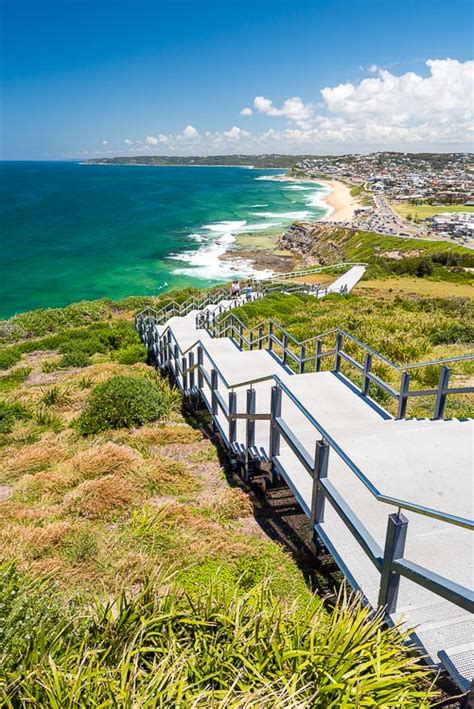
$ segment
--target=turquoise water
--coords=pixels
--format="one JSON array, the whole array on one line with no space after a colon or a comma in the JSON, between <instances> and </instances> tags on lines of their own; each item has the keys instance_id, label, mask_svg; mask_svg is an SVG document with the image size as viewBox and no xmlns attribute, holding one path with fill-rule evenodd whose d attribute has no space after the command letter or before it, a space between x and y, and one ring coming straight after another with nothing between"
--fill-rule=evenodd
<instances>
[{"instance_id":1,"label":"turquoise water","mask_svg":"<svg viewBox=\"0 0 474 709\"><path fill-rule=\"evenodd\" d=\"M171 287L209 284L252 273L250 264L218 260L239 233L260 233L283 228L294 220L320 216L324 211L320 201L325 190L314 185L276 181L273 177L281 172L237 168L104 166L61 162L1 163L0 209L2 256L0 263L0 317L39 307L64 305L76 300L107 297L118 298L133 294L155 294Z\"/></svg>"}]
</instances>

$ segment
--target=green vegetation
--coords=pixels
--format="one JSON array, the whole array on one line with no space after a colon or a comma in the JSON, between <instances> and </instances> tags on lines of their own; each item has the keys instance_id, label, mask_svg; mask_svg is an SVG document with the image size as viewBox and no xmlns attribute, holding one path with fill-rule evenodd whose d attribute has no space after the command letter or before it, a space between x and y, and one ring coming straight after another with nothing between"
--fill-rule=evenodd
<instances>
[{"instance_id":1,"label":"green vegetation","mask_svg":"<svg viewBox=\"0 0 474 709\"><path fill-rule=\"evenodd\" d=\"M350 187L350 192L352 196L358 199L363 205L368 206L372 206L373 202L371 195L365 188L365 183Z\"/></svg>"},{"instance_id":2,"label":"green vegetation","mask_svg":"<svg viewBox=\"0 0 474 709\"><path fill-rule=\"evenodd\" d=\"M311 295L287 295L278 293L244 306L239 312L239 316L249 326L254 326L272 317L300 341L338 327L351 333L395 363L400 365L432 360L469 353L474 339L474 301L470 298L403 298L386 293L380 299L375 288L369 295L328 296L316 305ZM473 398L466 395L448 398L447 416L474 416ZM408 412L414 416L428 416L432 414L434 403L432 397L411 399ZM381 361L374 360L374 372L398 389L400 385L400 372L389 367ZM453 365L453 381L463 381L474 374L474 363L469 361ZM371 385L371 395L394 412L395 401L381 390ZM426 389L426 369L412 370L412 388ZM359 361L363 363L364 351L354 343L346 342L343 348ZM341 370L355 381L359 381L360 375L344 363ZM323 350L327 350L335 345L330 336L325 339ZM333 358L327 358L323 363L323 369L333 367ZM314 346L307 345L307 356L314 354ZM439 370L436 369L435 382L430 382L430 386L436 384ZM310 362L307 371L312 371Z\"/></svg>"},{"instance_id":3,"label":"green vegetation","mask_svg":"<svg viewBox=\"0 0 474 709\"><path fill-rule=\"evenodd\" d=\"M0 399L0 434L5 434L10 433L16 421L27 419L29 411L25 407L18 403L10 403Z\"/></svg>"},{"instance_id":4,"label":"green vegetation","mask_svg":"<svg viewBox=\"0 0 474 709\"><path fill-rule=\"evenodd\" d=\"M474 207L460 204L444 205L420 204L414 204L406 202L393 202L392 205L395 211L405 218L421 219L425 219L434 215L446 212L474 212Z\"/></svg>"},{"instance_id":5,"label":"green vegetation","mask_svg":"<svg viewBox=\"0 0 474 709\"><path fill-rule=\"evenodd\" d=\"M149 378L118 375L95 387L91 392L85 404L84 410L78 421L78 428L83 435L95 434L111 428L130 428L162 418L169 417L173 409L179 405L180 398L178 393L158 384L160 380L153 381Z\"/></svg>"},{"instance_id":6,"label":"green vegetation","mask_svg":"<svg viewBox=\"0 0 474 709\"><path fill-rule=\"evenodd\" d=\"M197 594L175 585L165 576L151 578L132 594L125 592L112 601L98 600L77 618L74 607L60 609L54 587L48 584L36 585L9 565L0 571L0 585L7 596L6 625L10 629L2 639L3 674L0 685L4 706L108 706L297 707L386 706L427 707L432 693L424 681L427 673L401 646L396 629L383 628L380 617L372 618L356 599L341 598L335 611L328 618L317 598L286 605L274 596L267 582L260 583L244 594L233 588L206 583ZM26 618L22 632L18 632L20 618Z\"/></svg>"}]
</instances>

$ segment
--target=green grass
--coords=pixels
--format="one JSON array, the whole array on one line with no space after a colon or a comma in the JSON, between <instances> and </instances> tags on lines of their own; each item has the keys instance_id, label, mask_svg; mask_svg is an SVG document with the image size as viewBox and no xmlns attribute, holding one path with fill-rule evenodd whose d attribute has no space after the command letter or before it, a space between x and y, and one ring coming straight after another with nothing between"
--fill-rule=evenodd
<instances>
[{"instance_id":1,"label":"green grass","mask_svg":"<svg viewBox=\"0 0 474 709\"><path fill-rule=\"evenodd\" d=\"M465 206L461 204L445 205L415 204L400 202L392 202L392 206L401 216L405 218L409 215L414 218L421 219L425 219L434 215L447 212L474 212L474 207L470 206Z\"/></svg>"}]
</instances>

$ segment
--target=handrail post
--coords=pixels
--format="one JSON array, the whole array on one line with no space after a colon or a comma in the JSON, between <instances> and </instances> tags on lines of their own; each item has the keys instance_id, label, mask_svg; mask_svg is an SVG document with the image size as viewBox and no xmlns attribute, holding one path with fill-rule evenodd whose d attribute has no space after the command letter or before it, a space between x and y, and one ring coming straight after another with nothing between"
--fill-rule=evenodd
<instances>
[{"instance_id":1,"label":"handrail post","mask_svg":"<svg viewBox=\"0 0 474 709\"><path fill-rule=\"evenodd\" d=\"M172 354L171 333L171 332L168 328L167 335L167 362L169 365L171 360Z\"/></svg>"},{"instance_id":2,"label":"handrail post","mask_svg":"<svg viewBox=\"0 0 474 709\"><path fill-rule=\"evenodd\" d=\"M217 416L218 412L218 403L217 399L216 392L218 388L218 377L217 370L213 369L211 371L211 411L213 416Z\"/></svg>"},{"instance_id":3,"label":"handrail post","mask_svg":"<svg viewBox=\"0 0 474 709\"><path fill-rule=\"evenodd\" d=\"M179 372L179 368L178 364L179 360L179 349L177 344L175 344L173 349L174 361L174 375L176 380L177 380Z\"/></svg>"},{"instance_id":4,"label":"handrail post","mask_svg":"<svg viewBox=\"0 0 474 709\"><path fill-rule=\"evenodd\" d=\"M261 350L263 346L263 326L260 325L258 328L258 349Z\"/></svg>"},{"instance_id":5,"label":"handrail post","mask_svg":"<svg viewBox=\"0 0 474 709\"><path fill-rule=\"evenodd\" d=\"M187 388L188 390L187 379L188 379L187 374L187 361L185 356L184 355L181 359L182 378L183 392L186 396Z\"/></svg>"},{"instance_id":6,"label":"handrail post","mask_svg":"<svg viewBox=\"0 0 474 709\"><path fill-rule=\"evenodd\" d=\"M328 472L328 464L330 445L323 439L316 441L314 466L313 473L312 498L311 503L311 527L313 531L316 524L321 524L324 520L324 514L325 502L324 491L320 484L320 479L327 478Z\"/></svg>"},{"instance_id":7,"label":"handrail post","mask_svg":"<svg viewBox=\"0 0 474 709\"><path fill-rule=\"evenodd\" d=\"M229 442L231 445L236 441L237 433L237 420L233 416L237 411L237 395L234 391L230 391L228 396L229 418Z\"/></svg>"},{"instance_id":8,"label":"handrail post","mask_svg":"<svg viewBox=\"0 0 474 709\"><path fill-rule=\"evenodd\" d=\"M363 378L362 389L362 393L364 396L368 395L370 384L370 380L369 375L371 371L372 365L372 353L367 353L365 357L364 366Z\"/></svg>"},{"instance_id":9,"label":"handrail post","mask_svg":"<svg viewBox=\"0 0 474 709\"><path fill-rule=\"evenodd\" d=\"M320 339L318 339L316 344L315 363L315 371L317 372L321 371L321 361L322 343Z\"/></svg>"},{"instance_id":10,"label":"handrail post","mask_svg":"<svg viewBox=\"0 0 474 709\"><path fill-rule=\"evenodd\" d=\"M202 370L203 368L203 348L199 345L197 350L198 362L198 389L202 392L204 385L204 378Z\"/></svg>"},{"instance_id":11,"label":"handrail post","mask_svg":"<svg viewBox=\"0 0 474 709\"><path fill-rule=\"evenodd\" d=\"M268 350L271 351L273 350L273 322L269 321L268 336Z\"/></svg>"},{"instance_id":12,"label":"handrail post","mask_svg":"<svg viewBox=\"0 0 474 709\"><path fill-rule=\"evenodd\" d=\"M410 380L410 376L407 372L403 372L401 379L400 391L398 397L398 406L397 419L401 419L406 417L407 406L408 402L408 395Z\"/></svg>"},{"instance_id":13,"label":"handrail post","mask_svg":"<svg viewBox=\"0 0 474 709\"><path fill-rule=\"evenodd\" d=\"M279 455L280 451L280 433L277 427L276 420L281 417L282 394L282 390L280 386L276 385L272 387L271 394L271 415L270 438L269 450L271 463L273 463L273 458Z\"/></svg>"},{"instance_id":14,"label":"handrail post","mask_svg":"<svg viewBox=\"0 0 474 709\"><path fill-rule=\"evenodd\" d=\"M189 380L189 386L191 393L194 389L195 384L194 361L194 354L191 350L188 355Z\"/></svg>"},{"instance_id":15,"label":"handrail post","mask_svg":"<svg viewBox=\"0 0 474 709\"><path fill-rule=\"evenodd\" d=\"M247 389L246 404L246 411L247 415L246 424L246 454L245 477L247 481L249 472L250 450L255 444L255 420L249 417L256 412L256 391L252 388Z\"/></svg>"},{"instance_id":16,"label":"handrail post","mask_svg":"<svg viewBox=\"0 0 474 709\"><path fill-rule=\"evenodd\" d=\"M335 359L334 372L340 372L341 359L340 352L342 348L343 342L343 335L339 332L336 337L335 354Z\"/></svg>"},{"instance_id":17,"label":"handrail post","mask_svg":"<svg viewBox=\"0 0 474 709\"><path fill-rule=\"evenodd\" d=\"M253 351L254 343L254 334L253 329L250 333L249 340L250 338L249 347L250 351Z\"/></svg>"},{"instance_id":18,"label":"handrail post","mask_svg":"<svg viewBox=\"0 0 474 709\"><path fill-rule=\"evenodd\" d=\"M451 372L450 368L443 366L441 369L439 377L438 390L435 405L434 415L434 419L439 419L443 418L444 411L446 403L447 393L450 376Z\"/></svg>"},{"instance_id":19,"label":"handrail post","mask_svg":"<svg viewBox=\"0 0 474 709\"><path fill-rule=\"evenodd\" d=\"M303 374L305 370L306 361L305 363L306 355L306 346L301 344L300 349L299 374Z\"/></svg>"},{"instance_id":20,"label":"handrail post","mask_svg":"<svg viewBox=\"0 0 474 709\"><path fill-rule=\"evenodd\" d=\"M407 532L408 521L400 511L396 513L389 514L386 536L378 601L378 605L385 607L389 614L395 612L397 603L400 583L400 575L392 570L392 565L394 561L403 558Z\"/></svg>"},{"instance_id":21,"label":"handrail post","mask_svg":"<svg viewBox=\"0 0 474 709\"><path fill-rule=\"evenodd\" d=\"M243 349L243 326L244 325L240 324L239 329L239 343L240 349Z\"/></svg>"},{"instance_id":22,"label":"handrail post","mask_svg":"<svg viewBox=\"0 0 474 709\"><path fill-rule=\"evenodd\" d=\"M287 365L287 359L288 339L288 334L284 332L283 339L283 354L282 361L283 365Z\"/></svg>"}]
</instances>

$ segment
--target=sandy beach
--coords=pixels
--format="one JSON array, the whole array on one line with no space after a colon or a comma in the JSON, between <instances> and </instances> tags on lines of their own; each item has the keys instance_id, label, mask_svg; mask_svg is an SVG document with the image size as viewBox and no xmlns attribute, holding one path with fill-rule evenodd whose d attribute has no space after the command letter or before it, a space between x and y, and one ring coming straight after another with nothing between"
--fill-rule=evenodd
<instances>
[{"instance_id":1,"label":"sandy beach","mask_svg":"<svg viewBox=\"0 0 474 709\"><path fill-rule=\"evenodd\" d=\"M327 204L330 209L329 213L324 218L325 221L336 222L346 221L353 218L355 210L363 206L356 198L351 195L350 188L346 185L338 180L318 178L290 177L284 175L279 178L284 181L305 182L309 182L321 185L331 191L323 197L323 201Z\"/></svg>"},{"instance_id":2,"label":"sandy beach","mask_svg":"<svg viewBox=\"0 0 474 709\"><path fill-rule=\"evenodd\" d=\"M325 218L326 221L337 222L351 220L353 217L356 209L362 206L358 200L351 195L350 188L344 184L336 180L314 180L332 190L323 200L331 207L331 211Z\"/></svg>"}]
</instances>

